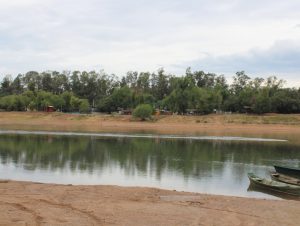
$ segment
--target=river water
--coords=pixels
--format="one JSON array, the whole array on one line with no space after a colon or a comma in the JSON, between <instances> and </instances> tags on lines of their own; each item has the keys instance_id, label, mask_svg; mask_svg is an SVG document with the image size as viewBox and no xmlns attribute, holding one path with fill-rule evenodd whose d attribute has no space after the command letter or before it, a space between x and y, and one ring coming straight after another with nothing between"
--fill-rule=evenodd
<instances>
[{"instance_id":1,"label":"river water","mask_svg":"<svg viewBox=\"0 0 300 226\"><path fill-rule=\"evenodd\" d=\"M7 131L0 131L0 179L8 179L52 183L71 184L139 186L153 187L176 190L247 197L274 198L273 194L248 189L249 185L247 173L252 172L260 176L269 178L269 171L273 169L274 164L300 167L300 145L288 141L280 140L231 137L186 137L147 135L86 134L62 133L34 133Z\"/></svg>"}]
</instances>

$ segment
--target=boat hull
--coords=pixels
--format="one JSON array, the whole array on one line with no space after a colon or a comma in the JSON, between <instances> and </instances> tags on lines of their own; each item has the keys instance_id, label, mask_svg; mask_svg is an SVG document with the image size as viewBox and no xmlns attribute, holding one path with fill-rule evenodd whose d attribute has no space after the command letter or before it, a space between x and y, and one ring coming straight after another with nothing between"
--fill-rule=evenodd
<instances>
[{"instance_id":1,"label":"boat hull","mask_svg":"<svg viewBox=\"0 0 300 226\"><path fill-rule=\"evenodd\" d=\"M260 178L255 175L251 173L249 173L248 176L249 179L251 184L257 186L277 192L278 192L290 195L300 196L300 186L286 184L286 183L279 182L271 180L264 179Z\"/></svg>"},{"instance_id":2,"label":"boat hull","mask_svg":"<svg viewBox=\"0 0 300 226\"><path fill-rule=\"evenodd\" d=\"M289 184L293 185L297 185L300 186L300 179L294 178L295 177L286 176L286 175L275 172L270 172L270 175L272 179L273 180Z\"/></svg>"},{"instance_id":3,"label":"boat hull","mask_svg":"<svg viewBox=\"0 0 300 226\"><path fill-rule=\"evenodd\" d=\"M292 168L288 167L278 166L275 165L274 167L276 171L277 172L281 174L282 174L293 177L300 179L300 169L298 168Z\"/></svg>"}]
</instances>

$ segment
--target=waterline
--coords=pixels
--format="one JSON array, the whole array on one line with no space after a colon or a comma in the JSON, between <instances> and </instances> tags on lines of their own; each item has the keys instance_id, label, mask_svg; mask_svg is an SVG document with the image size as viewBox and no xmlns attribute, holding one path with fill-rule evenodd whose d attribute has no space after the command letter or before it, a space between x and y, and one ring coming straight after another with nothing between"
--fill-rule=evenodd
<instances>
[{"instance_id":1,"label":"waterline","mask_svg":"<svg viewBox=\"0 0 300 226\"><path fill-rule=\"evenodd\" d=\"M225 136L191 136L169 135L146 134L134 134L112 133L92 133L70 132L47 131L34 131L12 130L0 130L0 135L5 134L9 134L32 135L48 135L71 136L82 136L99 137L103 137L126 138L137 138L160 139L173 139L196 140L205 140L228 141L243 141L264 142L286 142L289 140L279 139L256 138L251 137L247 137Z\"/></svg>"}]
</instances>

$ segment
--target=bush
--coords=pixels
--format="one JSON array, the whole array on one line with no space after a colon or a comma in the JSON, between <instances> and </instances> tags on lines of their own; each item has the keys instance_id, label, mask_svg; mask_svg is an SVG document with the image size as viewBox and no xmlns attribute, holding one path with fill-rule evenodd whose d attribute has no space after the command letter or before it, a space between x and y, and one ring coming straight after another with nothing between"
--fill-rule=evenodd
<instances>
[{"instance_id":1,"label":"bush","mask_svg":"<svg viewBox=\"0 0 300 226\"><path fill-rule=\"evenodd\" d=\"M103 98L98 101L96 106L97 110L98 111L102 112L106 112L111 113L111 112L116 110L116 107L115 107L112 99L111 96L108 96Z\"/></svg>"},{"instance_id":2,"label":"bush","mask_svg":"<svg viewBox=\"0 0 300 226\"><path fill-rule=\"evenodd\" d=\"M153 110L152 106L148 104L141 104L139 105L135 108L133 112L133 116L141 119L142 120L146 120L147 118L151 118L151 117Z\"/></svg>"},{"instance_id":3,"label":"bush","mask_svg":"<svg viewBox=\"0 0 300 226\"><path fill-rule=\"evenodd\" d=\"M88 100L84 99L82 99L80 104L79 107L79 112L82 113L90 113L90 110Z\"/></svg>"},{"instance_id":4,"label":"bush","mask_svg":"<svg viewBox=\"0 0 300 226\"><path fill-rule=\"evenodd\" d=\"M36 105L34 101L31 101L28 106L28 107L30 111L34 111L36 109Z\"/></svg>"}]
</instances>

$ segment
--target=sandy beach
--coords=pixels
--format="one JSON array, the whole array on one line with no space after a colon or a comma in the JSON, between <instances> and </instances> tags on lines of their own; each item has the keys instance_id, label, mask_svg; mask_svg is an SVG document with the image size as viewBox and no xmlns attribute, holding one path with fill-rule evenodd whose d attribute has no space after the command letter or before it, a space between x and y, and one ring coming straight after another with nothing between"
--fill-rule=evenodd
<instances>
[{"instance_id":1,"label":"sandy beach","mask_svg":"<svg viewBox=\"0 0 300 226\"><path fill-rule=\"evenodd\" d=\"M45 184L27 182L5 181L1 181L0 186L0 225L173 225L226 225L230 226L237 225L295 225L299 225L300 217L300 202L298 201L254 199L201 194L171 191L149 188L139 188L133 187L129 188L114 186L80 186Z\"/></svg>"}]
</instances>

